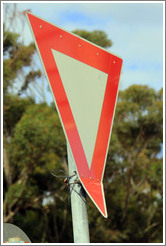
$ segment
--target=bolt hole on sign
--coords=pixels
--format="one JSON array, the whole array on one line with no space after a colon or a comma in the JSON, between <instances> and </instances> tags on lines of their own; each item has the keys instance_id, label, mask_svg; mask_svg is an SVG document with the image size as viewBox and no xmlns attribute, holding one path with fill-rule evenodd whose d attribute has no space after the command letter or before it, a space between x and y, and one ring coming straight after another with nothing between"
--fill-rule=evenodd
<instances>
[{"instance_id":1,"label":"bolt hole on sign","mask_svg":"<svg viewBox=\"0 0 166 246\"><path fill-rule=\"evenodd\" d=\"M41 19L30 13L27 13L27 17L31 31L49 83L64 132L66 139L68 142L76 165L79 178L85 190L103 216L107 218L107 213L103 185L103 178L107 154L110 138L117 98L118 87L122 64L122 59L114 55L102 48L90 42Z\"/></svg>"}]
</instances>

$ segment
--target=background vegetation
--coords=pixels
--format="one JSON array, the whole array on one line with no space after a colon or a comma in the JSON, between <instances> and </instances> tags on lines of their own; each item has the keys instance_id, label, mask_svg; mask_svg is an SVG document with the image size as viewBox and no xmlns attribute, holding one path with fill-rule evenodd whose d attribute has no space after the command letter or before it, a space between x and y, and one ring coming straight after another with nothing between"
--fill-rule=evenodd
<instances>
[{"instance_id":1,"label":"background vegetation","mask_svg":"<svg viewBox=\"0 0 166 246\"><path fill-rule=\"evenodd\" d=\"M66 243L73 242L71 215L70 203L68 199L69 192L62 179L58 179L51 175L50 170L55 169L61 169L67 174L66 142L54 104L48 104L44 84L44 74L34 63L36 52L33 42L26 47L21 37L13 28L17 15L21 20L25 20L25 12L18 12L15 5L8 4L4 9L6 18L12 22L9 29L4 22L3 43L3 118L4 122L3 129L3 155L4 205L4 222L10 222L22 228L34 243ZM117 106L114 124L108 156L104 179L105 194L109 217L108 220L102 217L88 197L87 198L90 234L91 243L161 243L163 239L163 226L162 173L163 161L161 151L163 139L163 105L162 90L158 91L143 85L132 85L124 91L120 91ZM110 47L112 43L104 32L99 30L91 32L84 30L74 30L75 33L105 48Z\"/></svg>"}]
</instances>

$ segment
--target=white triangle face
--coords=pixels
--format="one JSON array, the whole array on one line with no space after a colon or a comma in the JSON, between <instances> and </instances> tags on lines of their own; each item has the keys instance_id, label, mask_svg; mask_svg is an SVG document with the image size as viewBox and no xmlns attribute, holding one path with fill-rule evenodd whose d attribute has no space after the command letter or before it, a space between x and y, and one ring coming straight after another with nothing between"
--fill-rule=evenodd
<instances>
[{"instance_id":1,"label":"white triangle face","mask_svg":"<svg viewBox=\"0 0 166 246\"><path fill-rule=\"evenodd\" d=\"M99 123L103 102L106 86L107 82L108 74L103 72L66 55L52 49L52 52L58 68L67 97L71 108L80 137L87 160L90 169L95 145L98 129Z\"/></svg>"}]
</instances>

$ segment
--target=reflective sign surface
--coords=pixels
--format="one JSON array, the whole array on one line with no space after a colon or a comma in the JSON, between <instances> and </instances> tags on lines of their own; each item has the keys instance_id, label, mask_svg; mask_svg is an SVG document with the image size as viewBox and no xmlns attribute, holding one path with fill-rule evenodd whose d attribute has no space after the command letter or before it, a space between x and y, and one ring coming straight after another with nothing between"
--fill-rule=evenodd
<instances>
[{"instance_id":1,"label":"reflective sign surface","mask_svg":"<svg viewBox=\"0 0 166 246\"><path fill-rule=\"evenodd\" d=\"M59 114L66 138L69 143L75 162L81 182L90 197L102 214L107 218L107 213L102 181L103 177L112 124L117 96L118 86L122 63L122 59L91 43L77 36L63 30L29 13L28 18L40 57L42 61L53 95L57 109Z\"/></svg>"}]
</instances>

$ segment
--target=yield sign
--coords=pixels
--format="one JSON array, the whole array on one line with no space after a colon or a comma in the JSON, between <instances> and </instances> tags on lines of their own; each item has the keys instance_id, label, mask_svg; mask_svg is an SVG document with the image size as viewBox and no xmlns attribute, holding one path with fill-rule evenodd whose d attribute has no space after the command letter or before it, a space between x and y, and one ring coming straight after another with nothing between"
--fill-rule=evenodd
<instances>
[{"instance_id":1,"label":"yield sign","mask_svg":"<svg viewBox=\"0 0 166 246\"><path fill-rule=\"evenodd\" d=\"M83 186L90 197L104 217L107 217L107 213L103 188L103 183L102 183L107 153L113 120L118 88L120 74L122 63L122 59L91 43L75 35L65 31L27 12L27 14L38 51L40 55L53 95L66 138L68 142L77 167L78 175Z\"/></svg>"}]
</instances>

